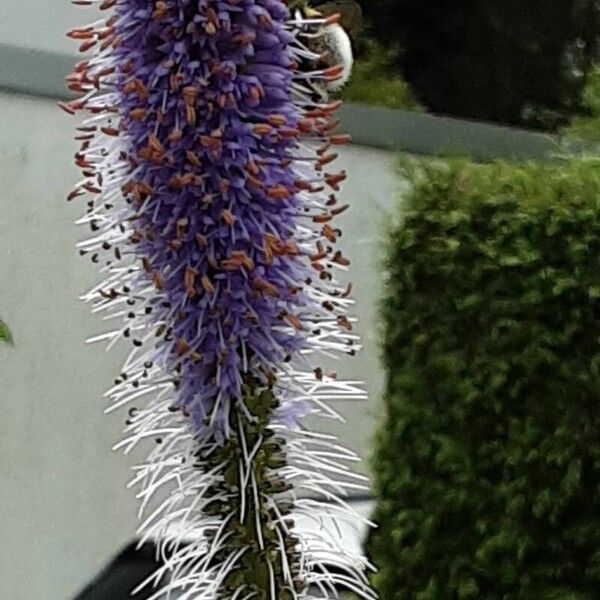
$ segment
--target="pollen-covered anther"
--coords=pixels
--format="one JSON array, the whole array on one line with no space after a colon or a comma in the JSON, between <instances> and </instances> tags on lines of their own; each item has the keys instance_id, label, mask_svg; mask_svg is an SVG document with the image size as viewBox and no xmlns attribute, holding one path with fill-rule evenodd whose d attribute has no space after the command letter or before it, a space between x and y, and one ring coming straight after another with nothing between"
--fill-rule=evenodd
<instances>
[{"instance_id":1,"label":"pollen-covered anther","mask_svg":"<svg viewBox=\"0 0 600 600\"><path fill-rule=\"evenodd\" d=\"M295 187L299 190L306 191L312 191L313 187L311 183L305 180L299 179L297 179L294 183Z\"/></svg>"},{"instance_id":2,"label":"pollen-covered anther","mask_svg":"<svg viewBox=\"0 0 600 600\"><path fill-rule=\"evenodd\" d=\"M230 181L229 180L225 178L221 178L219 181L219 189L224 198L225 197L226 197L230 189L231 185Z\"/></svg>"},{"instance_id":3,"label":"pollen-covered anther","mask_svg":"<svg viewBox=\"0 0 600 600\"><path fill-rule=\"evenodd\" d=\"M169 79L170 88L173 93L175 93L178 91L184 80L184 76L183 73L172 73Z\"/></svg>"},{"instance_id":4,"label":"pollen-covered anther","mask_svg":"<svg viewBox=\"0 0 600 600\"><path fill-rule=\"evenodd\" d=\"M334 101L325 105L320 105L317 107L310 110L306 111L305 116L313 119L328 118L339 109L342 105L342 101Z\"/></svg>"},{"instance_id":5,"label":"pollen-covered anther","mask_svg":"<svg viewBox=\"0 0 600 600\"><path fill-rule=\"evenodd\" d=\"M351 261L343 256L341 252L342 251L337 251L331 260L332 260L332 262L337 264L341 266L349 266L351 263Z\"/></svg>"},{"instance_id":6,"label":"pollen-covered anther","mask_svg":"<svg viewBox=\"0 0 600 600\"><path fill-rule=\"evenodd\" d=\"M275 114L268 116L267 120L269 124L275 127L282 127L287 125L288 121L286 117L282 115Z\"/></svg>"},{"instance_id":7,"label":"pollen-covered anther","mask_svg":"<svg viewBox=\"0 0 600 600\"><path fill-rule=\"evenodd\" d=\"M323 76L326 81L331 82L339 80L343 74L344 70L344 65L337 65L328 68L323 71Z\"/></svg>"},{"instance_id":8,"label":"pollen-covered anther","mask_svg":"<svg viewBox=\"0 0 600 600\"><path fill-rule=\"evenodd\" d=\"M315 254L310 256L311 263L312 262L318 262L324 259L328 256L328 253L326 249L322 248L318 248L318 252Z\"/></svg>"},{"instance_id":9,"label":"pollen-covered anther","mask_svg":"<svg viewBox=\"0 0 600 600\"><path fill-rule=\"evenodd\" d=\"M338 24L341 20L341 14L339 13L333 13L325 18L324 23L325 26L329 26L334 24Z\"/></svg>"},{"instance_id":10,"label":"pollen-covered anther","mask_svg":"<svg viewBox=\"0 0 600 600\"><path fill-rule=\"evenodd\" d=\"M66 79L67 83L67 87L69 91L82 94L92 89L93 82L89 78L76 74L72 74L74 75L69 75Z\"/></svg>"},{"instance_id":11,"label":"pollen-covered anther","mask_svg":"<svg viewBox=\"0 0 600 600\"><path fill-rule=\"evenodd\" d=\"M332 216L336 216L340 214L341 214L347 210L348 210L349 206L348 204L347 204L331 210L331 212Z\"/></svg>"},{"instance_id":12,"label":"pollen-covered anther","mask_svg":"<svg viewBox=\"0 0 600 600\"><path fill-rule=\"evenodd\" d=\"M278 130L279 135L283 138L295 138L299 137L302 133L299 128L283 127Z\"/></svg>"},{"instance_id":13,"label":"pollen-covered anther","mask_svg":"<svg viewBox=\"0 0 600 600\"><path fill-rule=\"evenodd\" d=\"M266 96L266 93L262 87L252 87L249 91L250 98L258 102Z\"/></svg>"},{"instance_id":14,"label":"pollen-covered anther","mask_svg":"<svg viewBox=\"0 0 600 600\"><path fill-rule=\"evenodd\" d=\"M202 277L201 282L204 289L206 293L211 295L214 294L215 290L214 286L210 279L207 275L206 275Z\"/></svg>"},{"instance_id":15,"label":"pollen-covered anther","mask_svg":"<svg viewBox=\"0 0 600 600\"><path fill-rule=\"evenodd\" d=\"M97 40L93 39L86 41L84 41L79 47L79 52L84 53L91 49L92 48L97 44Z\"/></svg>"},{"instance_id":16,"label":"pollen-covered anther","mask_svg":"<svg viewBox=\"0 0 600 600\"><path fill-rule=\"evenodd\" d=\"M186 109L186 121L188 125L193 126L196 124L196 111L194 107L187 104Z\"/></svg>"},{"instance_id":17,"label":"pollen-covered anther","mask_svg":"<svg viewBox=\"0 0 600 600\"><path fill-rule=\"evenodd\" d=\"M207 34L211 36L215 35L219 27L218 16L214 9L211 7L209 7L206 12L206 21L204 24L204 29Z\"/></svg>"},{"instance_id":18,"label":"pollen-covered anther","mask_svg":"<svg viewBox=\"0 0 600 600\"><path fill-rule=\"evenodd\" d=\"M221 260L221 266L223 269L232 271L244 268L248 271L254 270L255 266L254 261L243 251L232 251L229 259Z\"/></svg>"},{"instance_id":19,"label":"pollen-covered anther","mask_svg":"<svg viewBox=\"0 0 600 600\"><path fill-rule=\"evenodd\" d=\"M269 123L260 123L262 124L255 125L252 130L255 135L261 136L265 136L271 134L273 131L273 126L268 124Z\"/></svg>"},{"instance_id":20,"label":"pollen-covered anther","mask_svg":"<svg viewBox=\"0 0 600 600\"><path fill-rule=\"evenodd\" d=\"M184 237L188 229L189 221L188 217L183 217L178 219L176 223L176 233L178 240Z\"/></svg>"},{"instance_id":21,"label":"pollen-covered anther","mask_svg":"<svg viewBox=\"0 0 600 600\"><path fill-rule=\"evenodd\" d=\"M272 284L267 281L263 278L259 277L255 277L252 282L254 289L268 296L275 298L279 297L279 293L276 287Z\"/></svg>"},{"instance_id":22,"label":"pollen-covered anther","mask_svg":"<svg viewBox=\"0 0 600 600\"><path fill-rule=\"evenodd\" d=\"M319 134L325 137L333 131L339 127L341 120L338 118L329 118L318 124L316 128Z\"/></svg>"},{"instance_id":23,"label":"pollen-covered anther","mask_svg":"<svg viewBox=\"0 0 600 600\"><path fill-rule=\"evenodd\" d=\"M109 26L97 32L97 39L101 41L106 40L114 36L115 30L114 26Z\"/></svg>"},{"instance_id":24,"label":"pollen-covered anther","mask_svg":"<svg viewBox=\"0 0 600 600\"><path fill-rule=\"evenodd\" d=\"M289 189L283 185L278 185L267 188L267 194L271 199L281 200L289 198L291 194Z\"/></svg>"},{"instance_id":25,"label":"pollen-covered anther","mask_svg":"<svg viewBox=\"0 0 600 600\"><path fill-rule=\"evenodd\" d=\"M268 13L264 12L258 15L256 20L257 22L263 29L270 30L273 28L273 23L271 18Z\"/></svg>"},{"instance_id":26,"label":"pollen-covered anther","mask_svg":"<svg viewBox=\"0 0 600 600\"><path fill-rule=\"evenodd\" d=\"M83 169L89 168L92 167L92 163L87 159L86 159L84 155L78 153L76 154L75 155L75 162L77 166Z\"/></svg>"},{"instance_id":27,"label":"pollen-covered anther","mask_svg":"<svg viewBox=\"0 0 600 600\"><path fill-rule=\"evenodd\" d=\"M162 276L158 271L154 271L152 275L152 280L157 290L162 290L164 287L164 280Z\"/></svg>"},{"instance_id":28,"label":"pollen-covered anther","mask_svg":"<svg viewBox=\"0 0 600 600\"><path fill-rule=\"evenodd\" d=\"M165 150L159 139L152 133L148 138L148 146L152 151L162 155L165 153Z\"/></svg>"},{"instance_id":29,"label":"pollen-covered anther","mask_svg":"<svg viewBox=\"0 0 600 600\"><path fill-rule=\"evenodd\" d=\"M189 163L196 167L200 168L202 165L202 163L200 159L196 153L190 150L186 150L186 157Z\"/></svg>"},{"instance_id":30,"label":"pollen-covered anther","mask_svg":"<svg viewBox=\"0 0 600 600\"><path fill-rule=\"evenodd\" d=\"M102 190L96 186L95 187L92 183L88 182L83 185L82 188L92 194L100 194Z\"/></svg>"},{"instance_id":31,"label":"pollen-covered anther","mask_svg":"<svg viewBox=\"0 0 600 600\"><path fill-rule=\"evenodd\" d=\"M264 185L262 181L256 177L250 174L246 174L246 180L250 186L256 189L261 189L265 186Z\"/></svg>"},{"instance_id":32,"label":"pollen-covered anther","mask_svg":"<svg viewBox=\"0 0 600 600\"><path fill-rule=\"evenodd\" d=\"M194 106L198 96L199 92L199 88L195 86L186 86L182 91L185 104L188 106Z\"/></svg>"},{"instance_id":33,"label":"pollen-covered anther","mask_svg":"<svg viewBox=\"0 0 600 600\"><path fill-rule=\"evenodd\" d=\"M75 115L77 109L72 105L74 104L69 102L69 103L61 101L59 101L58 103L57 101L57 106L63 110L65 112L70 115Z\"/></svg>"},{"instance_id":34,"label":"pollen-covered anther","mask_svg":"<svg viewBox=\"0 0 600 600\"><path fill-rule=\"evenodd\" d=\"M185 272L184 279L185 287L187 296L191 298L196 297L197 293L195 287L195 283L198 272L197 270L191 267L187 267Z\"/></svg>"},{"instance_id":35,"label":"pollen-covered anther","mask_svg":"<svg viewBox=\"0 0 600 600\"><path fill-rule=\"evenodd\" d=\"M143 238L142 234L138 231L134 230L131 235L129 239L132 244L139 244Z\"/></svg>"},{"instance_id":36,"label":"pollen-covered anther","mask_svg":"<svg viewBox=\"0 0 600 600\"><path fill-rule=\"evenodd\" d=\"M333 218L333 215L332 215L328 213L323 213L325 214L315 215L312 217L312 221L317 224L322 224L330 222Z\"/></svg>"},{"instance_id":37,"label":"pollen-covered anther","mask_svg":"<svg viewBox=\"0 0 600 600\"><path fill-rule=\"evenodd\" d=\"M165 18L168 12L168 7L165 1L159 0L155 4L155 9L152 15L152 18L157 21L159 21Z\"/></svg>"},{"instance_id":38,"label":"pollen-covered anther","mask_svg":"<svg viewBox=\"0 0 600 600\"><path fill-rule=\"evenodd\" d=\"M315 124L315 120L312 118L303 118L298 121L297 127L302 133L307 134L311 133L313 131Z\"/></svg>"},{"instance_id":39,"label":"pollen-covered anther","mask_svg":"<svg viewBox=\"0 0 600 600\"><path fill-rule=\"evenodd\" d=\"M332 153L330 154L321 156L317 161L319 166L321 167L325 166L329 164L337 159L339 155L336 153Z\"/></svg>"},{"instance_id":40,"label":"pollen-covered anther","mask_svg":"<svg viewBox=\"0 0 600 600\"><path fill-rule=\"evenodd\" d=\"M335 230L329 225L325 224L322 229L321 232L324 237L330 242L332 243L336 243L337 241L337 234Z\"/></svg>"},{"instance_id":41,"label":"pollen-covered anther","mask_svg":"<svg viewBox=\"0 0 600 600\"><path fill-rule=\"evenodd\" d=\"M70 38L76 40L86 40L94 37L95 31L93 27L89 26L84 28L77 28L70 31L65 35Z\"/></svg>"},{"instance_id":42,"label":"pollen-covered anther","mask_svg":"<svg viewBox=\"0 0 600 600\"><path fill-rule=\"evenodd\" d=\"M140 121L144 120L147 114L147 110L144 108L135 108L129 112L129 116L132 120L136 121Z\"/></svg>"},{"instance_id":43,"label":"pollen-covered anther","mask_svg":"<svg viewBox=\"0 0 600 600\"><path fill-rule=\"evenodd\" d=\"M284 316L284 320L285 320L295 329L301 332L304 328L302 324L301 319L296 315L291 314L287 312Z\"/></svg>"},{"instance_id":44,"label":"pollen-covered anther","mask_svg":"<svg viewBox=\"0 0 600 600\"><path fill-rule=\"evenodd\" d=\"M99 293L103 298L108 300L112 300L117 299L118 295L117 291L113 288L112 287L108 293L104 290L100 290Z\"/></svg>"},{"instance_id":45,"label":"pollen-covered anther","mask_svg":"<svg viewBox=\"0 0 600 600\"><path fill-rule=\"evenodd\" d=\"M177 356L180 358L184 356L189 352L190 348L190 346L188 342L184 339L180 338L177 343Z\"/></svg>"},{"instance_id":46,"label":"pollen-covered anther","mask_svg":"<svg viewBox=\"0 0 600 600\"><path fill-rule=\"evenodd\" d=\"M345 171L335 174L325 174L325 181L330 187L336 191L339 191L339 184L344 181L348 177Z\"/></svg>"},{"instance_id":47,"label":"pollen-covered anther","mask_svg":"<svg viewBox=\"0 0 600 600\"><path fill-rule=\"evenodd\" d=\"M185 173L183 174L177 174L172 177L169 182L169 186L174 189L180 190L188 186L197 186L201 185L202 181L201 177L193 173Z\"/></svg>"},{"instance_id":48,"label":"pollen-covered anther","mask_svg":"<svg viewBox=\"0 0 600 600\"><path fill-rule=\"evenodd\" d=\"M147 183L143 181L135 181L131 180L122 186L122 192L124 196L131 196L136 203L141 203L154 194L154 189Z\"/></svg>"},{"instance_id":49,"label":"pollen-covered anther","mask_svg":"<svg viewBox=\"0 0 600 600\"><path fill-rule=\"evenodd\" d=\"M220 151L222 144L221 140L215 137L203 135L204 136L200 136L200 142L203 147L214 152Z\"/></svg>"},{"instance_id":50,"label":"pollen-covered anther","mask_svg":"<svg viewBox=\"0 0 600 600\"><path fill-rule=\"evenodd\" d=\"M244 166L244 170L248 173L254 176L258 176L260 174L260 170L257 164L252 160L249 160Z\"/></svg>"},{"instance_id":51,"label":"pollen-covered anther","mask_svg":"<svg viewBox=\"0 0 600 600\"><path fill-rule=\"evenodd\" d=\"M337 318L337 322L339 326L348 331L352 331L353 327L346 316L340 314Z\"/></svg>"},{"instance_id":52,"label":"pollen-covered anther","mask_svg":"<svg viewBox=\"0 0 600 600\"><path fill-rule=\"evenodd\" d=\"M114 36L114 35L105 39L100 46L100 51L103 52L112 46L116 49L122 44L123 38L120 36Z\"/></svg>"},{"instance_id":53,"label":"pollen-covered anther","mask_svg":"<svg viewBox=\"0 0 600 600\"><path fill-rule=\"evenodd\" d=\"M232 226L235 222L236 219L232 212L228 209L223 209L221 212L221 217L222 219L227 225Z\"/></svg>"},{"instance_id":54,"label":"pollen-covered anther","mask_svg":"<svg viewBox=\"0 0 600 600\"><path fill-rule=\"evenodd\" d=\"M167 138L169 142L173 143L177 143L181 140L183 136L183 132L180 128L176 127L169 132L169 133Z\"/></svg>"},{"instance_id":55,"label":"pollen-covered anther","mask_svg":"<svg viewBox=\"0 0 600 600\"><path fill-rule=\"evenodd\" d=\"M120 132L117 128L106 126L108 127L101 127L101 131L106 135L112 137L118 137Z\"/></svg>"},{"instance_id":56,"label":"pollen-covered anther","mask_svg":"<svg viewBox=\"0 0 600 600\"><path fill-rule=\"evenodd\" d=\"M84 191L80 189L75 189L71 191L67 197L67 201L71 201L78 197L82 195L84 195Z\"/></svg>"},{"instance_id":57,"label":"pollen-covered anther","mask_svg":"<svg viewBox=\"0 0 600 600\"><path fill-rule=\"evenodd\" d=\"M344 134L339 134L337 135L333 135L328 138L328 142L332 145L337 145L337 146L350 144L351 140L351 136Z\"/></svg>"},{"instance_id":58,"label":"pollen-covered anther","mask_svg":"<svg viewBox=\"0 0 600 600\"><path fill-rule=\"evenodd\" d=\"M237 44L246 45L252 44L256 39L256 34L253 32L247 32L249 33L240 34L233 36L231 39L232 42Z\"/></svg>"}]
</instances>

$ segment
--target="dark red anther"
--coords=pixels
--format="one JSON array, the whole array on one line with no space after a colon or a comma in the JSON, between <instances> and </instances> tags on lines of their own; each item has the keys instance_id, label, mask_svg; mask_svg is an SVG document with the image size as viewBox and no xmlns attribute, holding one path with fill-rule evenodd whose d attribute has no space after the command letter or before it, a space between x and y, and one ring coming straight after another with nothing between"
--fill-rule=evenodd
<instances>
[{"instance_id":1,"label":"dark red anther","mask_svg":"<svg viewBox=\"0 0 600 600\"><path fill-rule=\"evenodd\" d=\"M351 141L351 136L346 134L341 134L339 135L334 135L330 136L328 140L330 144L335 145L345 145L350 143Z\"/></svg>"}]
</instances>

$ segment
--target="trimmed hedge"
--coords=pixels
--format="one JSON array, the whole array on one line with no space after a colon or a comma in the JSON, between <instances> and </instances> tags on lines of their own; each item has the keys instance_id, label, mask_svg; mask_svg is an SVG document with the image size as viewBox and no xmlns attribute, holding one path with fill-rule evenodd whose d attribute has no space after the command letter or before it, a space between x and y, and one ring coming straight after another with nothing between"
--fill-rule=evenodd
<instances>
[{"instance_id":1,"label":"trimmed hedge","mask_svg":"<svg viewBox=\"0 0 600 600\"><path fill-rule=\"evenodd\" d=\"M600 598L600 161L580 159L551 165L474 164L460 161L442 164L422 163L407 172L415 185L402 211L402 223L392 228L387 259L387 292L383 302L384 357L388 378L384 402L386 416L378 434L374 463L378 529L370 542L371 557L380 570L374 580L383 600L591 600Z\"/></svg>"}]
</instances>

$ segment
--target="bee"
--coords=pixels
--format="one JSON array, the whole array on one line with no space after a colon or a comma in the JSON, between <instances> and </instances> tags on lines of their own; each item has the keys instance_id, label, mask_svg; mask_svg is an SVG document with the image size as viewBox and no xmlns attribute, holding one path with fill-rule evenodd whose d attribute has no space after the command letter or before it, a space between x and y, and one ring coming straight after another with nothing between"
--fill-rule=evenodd
<instances>
[{"instance_id":1,"label":"bee","mask_svg":"<svg viewBox=\"0 0 600 600\"><path fill-rule=\"evenodd\" d=\"M354 0L329 0L325 1L293 0L290 4L291 11L297 18L308 20L339 15L339 21L323 26L318 32L309 32L313 35L307 36L306 45L313 53L322 57L316 67L326 69L340 66L340 72L336 78L314 88L315 96L325 100L333 93L339 92L350 79L354 62L353 40L357 40L363 28L363 14L360 5Z\"/></svg>"}]
</instances>

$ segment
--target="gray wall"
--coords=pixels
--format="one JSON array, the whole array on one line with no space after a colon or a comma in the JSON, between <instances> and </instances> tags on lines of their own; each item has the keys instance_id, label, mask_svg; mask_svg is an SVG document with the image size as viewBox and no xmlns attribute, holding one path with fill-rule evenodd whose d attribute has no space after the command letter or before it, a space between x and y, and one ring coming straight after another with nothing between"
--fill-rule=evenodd
<instances>
[{"instance_id":1,"label":"gray wall","mask_svg":"<svg viewBox=\"0 0 600 600\"><path fill-rule=\"evenodd\" d=\"M95 11L89 8L77 8L68 0L3 0L0 4L0 43L39 50L68 53L74 51L76 44L66 38L65 33L74 27L94 20Z\"/></svg>"},{"instance_id":2,"label":"gray wall","mask_svg":"<svg viewBox=\"0 0 600 600\"><path fill-rule=\"evenodd\" d=\"M8 600L68 600L134 532L136 525L134 492L125 489L132 459L110 452L111 445L119 439L123 415L104 416L102 394L118 372L121 357L118 350L107 355L100 346L84 346L84 338L102 330L101 320L88 314L88 308L78 302L78 295L97 279L89 262L79 258L73 247L81 233L72 223L82 210L82 205L66 203L65 194L78 175L71 158L76 145L71 141L74 122L50 101L0 92L0 317L12 326L16 347L0 347L0 528L2 544L0 555L0 598ZM382 376L377 360L376 337L376 307L381 271L378 263L382 226L388 220L398 183L393 174L393 156L387 152L355 146L346 150L338 163L351 174L343 195L353 208L340 217L345 249L354 262L352 277L365 348L360 356L340 365L339 373L365 379L372 401L339 407L349 422L341 433L345 441L363 454L367 453ZM2 18L2 35L9 33Z\"/></svg>"}]
</instances>

